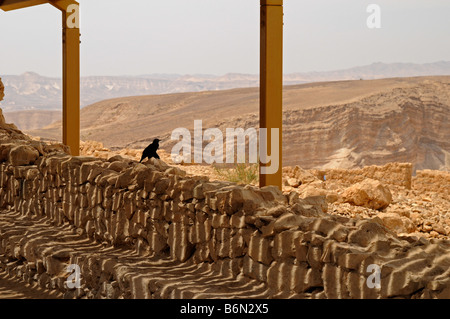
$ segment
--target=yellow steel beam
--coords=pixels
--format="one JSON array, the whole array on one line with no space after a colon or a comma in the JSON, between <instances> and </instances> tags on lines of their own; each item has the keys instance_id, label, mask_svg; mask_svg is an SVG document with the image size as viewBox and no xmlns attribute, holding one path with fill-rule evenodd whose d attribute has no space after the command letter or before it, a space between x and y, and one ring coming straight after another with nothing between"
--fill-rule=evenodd
<instances>
[{"instance_id":1,"label":"yellow steel beam","mask_svg":"<svg viewBox=\"0 0 450 319\"><path fill-rule=\"evenodd\" d=\"M25 8L27 7L39 5L44 4L49 2L46 0L4 0L2 1L0 0L0 9L7 11Z\"/></svg>"},{"instance_id":2,"label":"yellow steel beam","mask_svg":"<svg viewBox=\"0 0 450 319\"><path fill-rule=\"evenodd\" d=\"M260 161L260 187L271 185L276 186L281 189L282 185L282 98L283 76L283 0L261 0L261 9L260 70L260 128L267 128L267 150L272 153L272 162L265 164ZM278 168L275 173L267 174L263 174L261 170L265 167L278 164ZM278 141L273 146L271 140L272 129L278 129ZM279 158L273 158L275 154Z\"/></svg>"},{"instance_id":3,"label":"yellow steel beam","mask_svg":"<svg viewBox=\"0 0 450 319\"><path fill-rule=\"evenodd\" d=\"M50 1L51 4L62 11L63 29L63 143L69 146L73 156L79 156L80 140L80 40L79 17L79 6L78 2L70 0L57 0L55 1Z\"/></svg>"}]
</instances>

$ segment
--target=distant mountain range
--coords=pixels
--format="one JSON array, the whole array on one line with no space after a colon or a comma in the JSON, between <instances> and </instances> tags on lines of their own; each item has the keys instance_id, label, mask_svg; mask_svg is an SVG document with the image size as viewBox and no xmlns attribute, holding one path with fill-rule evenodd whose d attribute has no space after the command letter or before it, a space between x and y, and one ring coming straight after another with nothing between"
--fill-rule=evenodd
<instances>
[{"instance_id":1,"label":"distant mountain range","mask_svg":"<svg viewBox=\"0 0 450 319\"><path fill-rule=\"evenodd\" d=\"M81 78L81 107L103 100L120 97L189 92L224 90L234 88L257 87L259 83L259 75L230 73L222 76L203 75L154 74L138 76L90 76ZM21 75L0 75L5 86L5 97L0 106L6 112L29 110L61 110L62 83L60 78L48 78L32 72L28 72ZM297 84L313 82L387 78L400 77L408 77L434 75L450 75L450 60L425 64L399 63L374 63L369 65L334 71L285 74L284 79L285 85Z\"/></svg>"}]
</instances>

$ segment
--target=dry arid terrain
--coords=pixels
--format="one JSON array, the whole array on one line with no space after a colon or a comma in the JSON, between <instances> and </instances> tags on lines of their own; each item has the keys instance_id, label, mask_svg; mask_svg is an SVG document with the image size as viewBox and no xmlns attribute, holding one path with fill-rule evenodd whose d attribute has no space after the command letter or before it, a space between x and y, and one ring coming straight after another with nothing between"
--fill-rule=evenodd
<instances>
[{"instance_id":1,"label":"dry arid terrain","mask_svg":"<svg viewBox=\"0 0 450 319\"><path fill-rule=\"evenodd\" d=\"M283 166L300 166L307 169L316 168L354 168L373 165L382 165L392 162L412 162L414 171L419 169L450 170L450 127L447 122L450 115L450 77L417 77L374 80L329 82L287 86L284 91ZM103 101L83 108L81 114L82 140L93 140L101 142L110 149L133 148L140 149L145 147L156 137L162 140L161 147L169 153L175 142L170 139L172 131L179 127L193 129L194 120L203 120L203 129L217 127L225 134L225 128L257 128L259 124L259 90L255 88L222 91L131 97ZM59 140L61 134L60 121L42 129L27 131L30 135Z\"/></svg>"},{"instance_id":2,"label":"dry arid terrain","mask_svg":"<svg viewBox=\"0 0 450 319\"><path fill-rule=\"evenodd\" d=\"M59 139L59 123L25 135L12 124L6 124L0 112L0 298L36 298L41 291L44 298L384 298L450 298L450 212L449 133L450 77L417 78L318 83L285 88L285 107L283 189L261 188L227 181L227 176L213 166L172 163L170 133L176 127L192 128L194 119L204 119L204 127L257 127L258 90L252 89L123 98L101 102L82 109L82 157L71 157L63 144L46 142L48 138ZM161 159L139 162L142 150L155 136L164 140ZM68 275L65 266L75 263L81 266L84 281L81 289L69 290L65 285ZM369 265L381 265L381 289L367 286L367 270Z\"/></svg>"}]
</instances>

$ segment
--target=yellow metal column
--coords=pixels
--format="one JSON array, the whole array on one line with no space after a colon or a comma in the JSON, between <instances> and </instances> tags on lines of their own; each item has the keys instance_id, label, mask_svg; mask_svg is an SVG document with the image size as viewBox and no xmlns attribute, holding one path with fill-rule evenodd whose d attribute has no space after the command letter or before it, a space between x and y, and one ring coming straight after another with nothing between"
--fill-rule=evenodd
<instances>
[{"instance_id":1,"label":"yellow metal column","mask_svg":"<svg viewBox=\"0 0 450 319\"><path fill-rule=\"evenodd\" d=\"M281 189L282 185L282 98L283 76L283 0L261 0L261 33L260 88L260 128L267 128L267 149L269 152L274 148L278 148L279 152L278 165L278 170L272 174L262 174L260 169L260 186L274 185ZM276 128L279 130L279 136L278 145L272 145L271 140L271 129ZM260 166L270 166L271 163L264 164L260 162Z\"/></svg>"},{"instance_id":2,"label":"yellow metal column","mask_svg":"<svg viewBox=\"0 0 450 319\"><path fill-rule=\"evenodd\" d=\"M72 155L79 156L80 134L80 41L79 18L79 3L74 0L0 0L0 9L7 11L19 9L49 3L55 7L62 11L63 21L63 143L70 147Z\"/></svg>"},{"instance_id":3,"label":"yellow metal column","mask_svg":"<svg viewBox=\"0 0 450 319\"><path fill-rule=\"evenodd\" d=\"M50 3L62 11L63 25L63 143L69 146L73 156L79 156L80 138L80 40L79 17L79 5L76 1L70 0L58 0Z\"/></svg>"}]
</instances>

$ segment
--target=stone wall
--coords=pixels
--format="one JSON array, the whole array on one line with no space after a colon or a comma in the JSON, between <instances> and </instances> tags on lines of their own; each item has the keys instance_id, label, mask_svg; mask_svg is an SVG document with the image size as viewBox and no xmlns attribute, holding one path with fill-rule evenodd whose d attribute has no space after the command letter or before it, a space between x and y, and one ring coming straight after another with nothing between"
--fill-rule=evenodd
<instances>
[{"instance_id":1,"label":"stone wall","mask_svg":"<svg viewBox=\"0 0 450 319\"><path fill-rule=\"evenodd\" d=\"M4 86L1 80L1 77L0 80L0 101L2 101L4 96Z\"/></svg>"},{"instance_id":2,"label":"stone wall","mask_svg":"<svg viewBox=\"0 0 450 319\"><path fill-rule=\"evenodd\" d=\"M412 180L413 188L424 193L435 192L443 194L448 195L450 194L450 172L429 170L421 170L416 172L416 176L414 176Z\"/></svg>"},{"instance_id":3,"label":"stone wall","mask_svg":"<svg viewBox=\"0 0 450 319\"><path fill-rule=\"evenodd\" d=\"M411 182L413 169L411 163L389 163L383 166L369 166L359 169L353 169L349 170L345 169L312 170L319 179L323 180L325 175L327 181L339 180L340 182L352 185L360 182L367 178L378 180L386 184L404 187L411 189Z\"/></svg>"},{"instance_id":4,"label":"stone wall","mask_svg":"<svg viewBox=\"0 0 450 319\"><path fill-rule=\"evenodd\" d=\"M400 297L413 298L450 297L450 246L448 242L428 241L424 239L400 238L375 221L350 219L326 214L326 198L318 197L300 199L295 192L285 195L273 187L258 188L222 182L209 182L206 178L185 176L185 172L156 160L141 164L117 156L106 160L89 157L73 157L61 152L50 153L29 145L3 148L0 169L0 208L5 211L14 211L27 218L34 219L44 217L58 226L73 225L77 235L108 246L135 251L150 258L168 258L175 261L226 267L234 277L240 276L260 282L267 289L269 297L332 298L383 298ZM33 245L0 233L0 254L13 256L18 260L26 260L33 268L40 267L41 273L58 277L49 264L42 262L42 251L37 244ZM368 288L369 265L378 265L381 270L381 288ZM96 274L94 280L121 281L114 275ZM96 263L87 263L84 273L95 273ZM364 174L378 176L376 171L361 170ZM410 167L405 165L398 173L402 176ZM59 258L59 262L68 262L67 258ZM119 284L119 290L128 288ZM333 178L334 171L326 176Z\"/></svg>"}]
</instances>

